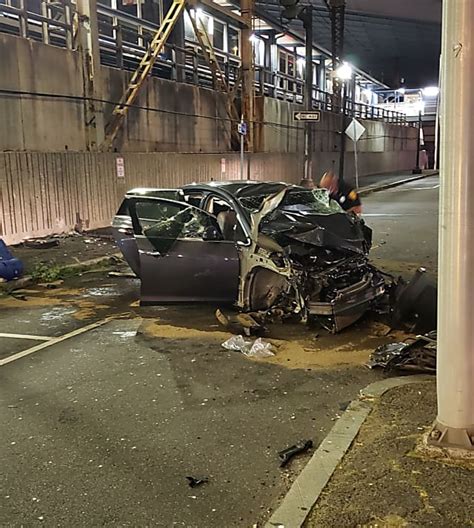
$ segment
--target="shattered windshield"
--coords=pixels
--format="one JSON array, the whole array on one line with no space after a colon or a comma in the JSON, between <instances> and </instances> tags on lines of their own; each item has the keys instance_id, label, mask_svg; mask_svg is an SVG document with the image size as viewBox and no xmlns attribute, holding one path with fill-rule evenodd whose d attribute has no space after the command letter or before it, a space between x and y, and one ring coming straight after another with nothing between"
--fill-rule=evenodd
<instances>
[{"instance_id":1,"label":"shattered windshield","mask_svg":"<svg viewBox=\"0 0 474 528\"><path fill-rule=\"evenodd\" d=\"M328 192L324 189L305 190L299 189L289 189L277 209L283 209L291 211L303 211L316 214L325 215L329 215L343 212L338 203L330 198ZM259 210L264 200L270 194L261 194L253 196L239 198L240 203L248 212L253 213Z\"/></svg>"},{"instance_id":2,"label":"shattered windshield","mask_svg":"<svg viewBox=\"0 0 474 528\"><path fill-rule=\"evenodd\" d=\"M172 246L176 240L189 239L201 239L205 230L210 226L216 226L211 217L207 214L194 207L176 203L164 201L155 201L151 202L136 203L136 209L139 222L144 234L158 251L166 253Z\"/></svg>"}]
</instances>

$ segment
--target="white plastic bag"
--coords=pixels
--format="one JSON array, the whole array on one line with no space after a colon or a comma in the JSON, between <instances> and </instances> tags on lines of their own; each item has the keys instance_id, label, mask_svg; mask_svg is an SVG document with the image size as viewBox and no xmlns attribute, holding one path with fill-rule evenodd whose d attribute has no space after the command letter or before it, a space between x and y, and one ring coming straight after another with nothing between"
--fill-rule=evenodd
<instances>
[{"instance_id":1,"label":"white plastic bag","mask_svg":"<svg viewBox=\"0 0 474 528\"><path fill-rule=\"evenodd\" d=\"M254 343L250 341L245 340L241 334L237 336L233 336L223 343L222 342L222 347L228 350L238 351L241 352L248 357L257 358L262 358L274 356L273 347L270 343L266 342L261 338L256 339Z\"/></svg>"},{"instance_id":2,"label":"white plastic bag","mask_svg":"<svg viewBox=\"0 0 474 528\"><path fill-rule=\"evenodd\" d=\"M253 344L248 353L243 353L249 357L257 358L261 358L270 357L275 355L273 351L272 352L273 347L271 343L265 341L261 338L258 338Z\"/></svg>"}]
</instances>

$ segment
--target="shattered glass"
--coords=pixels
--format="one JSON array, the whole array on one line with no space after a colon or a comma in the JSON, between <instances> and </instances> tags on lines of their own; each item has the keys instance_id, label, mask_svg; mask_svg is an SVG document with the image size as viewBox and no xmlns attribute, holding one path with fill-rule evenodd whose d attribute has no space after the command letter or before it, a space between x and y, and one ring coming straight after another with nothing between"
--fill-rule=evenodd
<instances>
[{"instance_id":1,"label":"shattered glass","mask_svg":"<svg viewBox=\"0 0 474 528\"><path fill-rule=\"evenodd\" d=\"M166 253L177 239L202 239L204 233L207 228L212 226L218 229L217 225L209 215L202 211L193 207L185 207L172 216L163 218L161 221L155 223L150 227L144 229L144 233L153 245L160 253ZM177 210L180 207L175 206Z\"/></svg>"}]
</instances>

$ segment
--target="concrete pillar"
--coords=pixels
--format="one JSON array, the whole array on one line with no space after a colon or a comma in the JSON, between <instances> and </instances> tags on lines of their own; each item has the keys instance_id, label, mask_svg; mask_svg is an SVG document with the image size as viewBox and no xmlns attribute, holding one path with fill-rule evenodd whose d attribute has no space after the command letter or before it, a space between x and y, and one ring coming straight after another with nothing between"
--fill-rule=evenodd
<instances>
[{"instance_id":1,"label":"concrete pillar","mask_svg":"<svg viewBox=\"0 0 474 528\"><path fill-rule=\"evenodd\" d=\"M77 0L78 25L79 39L79 47L82 57L84 83L85 109L86 133L86 144L88 150L96 150L102 143L104 139L104 127L103 104L97 101L102 98L102 90L98 27L97 12L97 4L96 0Z\"/></svg>"},{"instance_id":2,"label":"concrete pillar","mask_svg":"<svg viewBox=\"0 0 474 528\"><path fill-rule=\"evenodd\" d=\"M440 213L439 222L438 324L437 382L438 398L438 417L428 439L429 444L474 449L474 325L472 319L474 308L474 200L474 131L471 118L474 114L474 92L472 88L474 77L474 2L470 0L444 0L443 5L441 115Z\"/></svg>"},{"instance_id":3,"label":"concrete pillar","mask_svg":"<svg viewBox=\"0 0 474 528\"><path fill-rule=\"evenodd\" d=\"M254 0L241 0L241 15L246 25L241 31L241 48L242 74L242 114L244 119L248 124L248 133L246 137L247 149L249 152L253 152L254 144L253 138L254 134L253 128L254 114L254 68L252 43L250 40L252 33L252 24L254 5Z\"/></svg>"}]
</instances>

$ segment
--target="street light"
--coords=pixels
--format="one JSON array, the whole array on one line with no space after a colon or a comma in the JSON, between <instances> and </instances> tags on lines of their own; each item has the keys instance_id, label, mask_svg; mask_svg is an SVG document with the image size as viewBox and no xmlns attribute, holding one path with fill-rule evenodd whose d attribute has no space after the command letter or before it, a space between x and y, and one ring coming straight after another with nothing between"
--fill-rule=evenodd
<instances>
[{"instance_id":1,"label":"street light","mask_svg":"<svg viewBox=\"0 0 474 528\"><path fill-rule=\"evenodd\" d=\"M422 90L423 95L426 97L434 97L438 96L439 92L439 88L435 86L430 86L432 87L427 87Z\"/></svg>"},{"instance_id":2,"label":"street light","mask_svg":"<svg viewBox=\"0 0 474 528\"><path fill-rule=\"evenodd\" d=\"M353 68L349 63L345 62L344 62L336 69L335 74L336 78L340 79L341 80L350 80L352 77L353 72Z\"/></svg>"}]
</instances>

